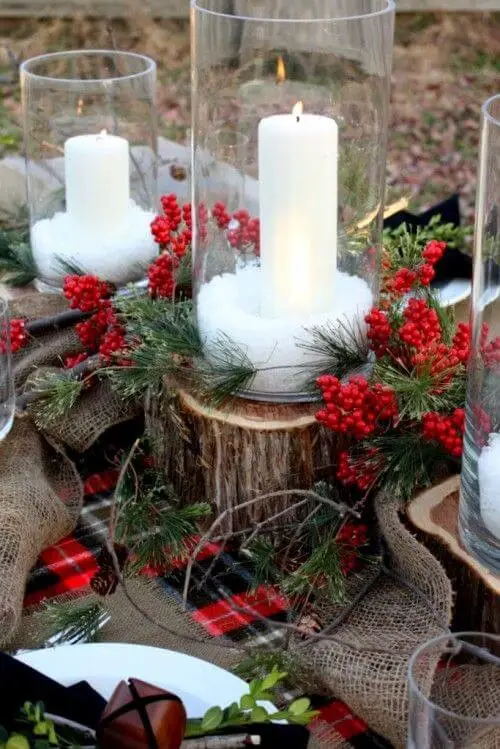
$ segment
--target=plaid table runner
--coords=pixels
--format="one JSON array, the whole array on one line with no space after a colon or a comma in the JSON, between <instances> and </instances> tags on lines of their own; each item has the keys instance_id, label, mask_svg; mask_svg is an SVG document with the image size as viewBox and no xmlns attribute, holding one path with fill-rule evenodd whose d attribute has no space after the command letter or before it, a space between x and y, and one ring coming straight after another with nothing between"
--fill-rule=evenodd
<instances>
[{"instance_id":1,"label":"plaid table runner","mask_svg":"<svg viewBox=\"0 0 500 749\"><path fill-rule=\"evenodd\" d=\"M85 503L79 522L73 534L43 552L28 582L25 599L25 606L32 606L69 592L84 592L98 568L97 556L106 538L106 527L112 494L119 472L113 459L130 439L123 428L114 435L107 435L106 444L97 444L86 454L76 459L84 483ZM189 602L192 617L214 637L225 636L237 641L245 640L256 646L273 646L282 636L280 629L273 630L256 615L263 615L269 620L278 622L286 620L286 601L277 593L264 586L259 587L252 594L248 593L250 573L243 563L236 564L231 556L223 552L214 564L215 546L208 543L194 565L192 592ZM338 700L327 700L313 696L313 704L320 712L325 729L333 727L348 747L359 749L390 749L391 744L370 730L366 724L351 713L348 707ZM185 571L180 567L160 580L167 594L180 599ZM196 581L205 583L198 587Z\"/></svg>"}]
</instances>

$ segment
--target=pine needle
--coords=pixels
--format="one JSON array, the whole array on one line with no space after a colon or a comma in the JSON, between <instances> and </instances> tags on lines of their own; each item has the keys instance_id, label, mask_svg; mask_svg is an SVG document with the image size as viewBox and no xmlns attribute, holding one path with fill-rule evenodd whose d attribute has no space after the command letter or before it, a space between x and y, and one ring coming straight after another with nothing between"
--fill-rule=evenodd
<instances>
[{"instance_id":1,"label":"pine needle","mask_svg":"<svg viewBox=\"0 0 500 749\"><path fill-rule=\"evenodd\" d=\"M36 381L34 390L40 393L40 397L32 407L36 423L41 429L52 424L65 417L75 404L82 392L83 384L82 380L71 377L69 373L50 373Z\"/></svg>"},{"instance_id":2,"label":"pine needle","mask_svg":"<svg viewBox=\"0 0 500 749\"><path fill-rule=\"evenodd\" d=\"M395 366L386 356L377 361L374 367L374 380L393 388L397 396L399 408L399 420L410 419L419 421L425 413L432 411L449 412L461 407L465 400L466 378L465 368L461 367L458 372L454 370L433 375L430 371L418 370L405 371ZM450 375L450 383L445 381Z\"/></svg>"},{"instance_id":3,"label":"pine needle","mask_svg":"<svg viewBox=\"0 0 500 749\"><path fill-rule=\"evenodd\" d=\"M227 336L222 335L210 346L210 358L201 358L196 361L192 371L193 385L200 394L207 399L215 406L221 405L232 396L249 389L256 375L257 371L244 350Z\"/></svg>"},{"instance_id":4,"label":"pine needle","mask_svg":"<svg viewBox=\"0 0 500 749\"><path fill-rule=\"evenodd\" d=\"M346 601L346 592L345 577L341 568L340 551L337 543L333 537L327 539L313 548L309 558L294 572L284 578L282 585L285 592L291 596L308 594L312 589L315 593L322 593L325 588L331 603L341 603Z\"/></svg>"},{"instance_id":5,"label":"pine needle","mask_svg":"<svg viewBox=\"0 0 500 749\"><path fill-rule=\"evenodd\" d=\"M346 321L338 321L334 324L320 327L315 327L310 330L311 338L310 342L299 344L299 347L312 354L316 357L322 357L318 363L310 366L311 372L309 387L315 390L317 377L327 373L342 378L366 365L369 360L370 353L366 336L359 322L350 323Z\"/></svg>"},{"instance_id":6,"label":"pine needle","mask_svg":"<svg viewBox=\"0 0 500 749\"><path fill-rule=\"evenodd\" d=\"M77 641L78 643L92 642L96 640L105 612L103 605L98 602L84 603L73 601L68 603L58 604L50 603L46 604L40 616L46 619L50 632L50 645L54 646Z\"/></svg>"},{"instance_id":7,"label":"pine needle","mask_svg":"<svg viewBox=\"0 0 500 749\"><path fill-rule=\"evenodd\" d=\"M57 269L61 274L68 275L84 276L87 272L73 259L69 260L57 255L54 257Z\"/></svg>"},{"instance_id":8,"label":"pine needle","mask_svg":"<svg viewBox=\"0 0 500 749\"><path fill-rule=\"evenodd\" d=\"M380 451L385 460L379 478L379 482L387 492L405 501L411 499L417 490L430 486L443 467L452 465L454 461L444 458L442 448L424 439L418 430L390 430L384 435L376 437L370 441L369 446Z\"/></svg>"},{"instance_id":9,"label":"pine needle","mask_svg":"<svg viewBox=\"0 0 500 749\"><path fill-rule=\"evenodd\" d=\"M26 286L34 280L37 275L37 271L29 241L28 231L0 230L0 274L5 275L4 282L11 286L18 287Z\"/></svg>"}]
</instances>

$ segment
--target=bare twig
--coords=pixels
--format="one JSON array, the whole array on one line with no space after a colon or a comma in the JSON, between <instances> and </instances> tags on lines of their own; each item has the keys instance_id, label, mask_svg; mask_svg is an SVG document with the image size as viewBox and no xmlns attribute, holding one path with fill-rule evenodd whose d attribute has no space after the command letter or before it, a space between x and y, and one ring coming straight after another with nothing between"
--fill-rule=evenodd
<instances>
[{"instance_id":1,"label":"bare twig","mask_svg":"<svg viewBox=\"0 0 500 749\"><path fill-rule=\"evenodd\" d=\"M94 312L83 312L79 310L66 310L54 315L45 317L30 321L26 323L26 331L31 335L41 334L51 330L58 331L90 317Z\"/></svg>"},{"instance_id":2,"label":"bare twig","mask_svg":"<svg viewBox=\"0 0 500 749\"><path fill-rule=\"evenodd\" d=\"M270 516L256 525L250 537L252 540L262 528L266 525L306 504L310 501L322 503L334 508L342 516L349 514L359 518L360 514L346 505L338 503L312 490L291 489L271 492L246 501L225 510L217 517L209 528L202 536L189 558L186 571L183 593L183 601L187 601L191 576L194 563L198 555L205 545L212 537L217 528L228 518L242 510L270 500L285 497L301 497L302 501L298 504L294 504L283 510ZM245 545L248 545L249 538Z\"/></svg>"}]
</instances>

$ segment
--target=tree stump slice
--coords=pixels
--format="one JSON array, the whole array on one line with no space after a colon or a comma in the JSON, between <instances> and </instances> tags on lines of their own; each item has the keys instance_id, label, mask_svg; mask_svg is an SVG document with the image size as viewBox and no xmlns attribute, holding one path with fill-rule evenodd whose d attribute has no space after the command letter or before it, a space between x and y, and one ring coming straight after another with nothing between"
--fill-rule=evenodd
<instances>
[{"instance_id":1,"label":"tree stump slice","mask_svg":"<svg viewBox=\"0 0 500 749\"><path fill-rule=\"evenodd\" d=\"M443 483L417 496L408 506L407 513L410 522L417 530L420 538L442 563L452 582L455 592L455 601L453 626L455 630L468 631L486 631L500 634L500 579L469 554L462 544L458 533L459 486L460 480L457 475Z\"/></svg>"},{"instance_id":2,"label":"tree stump slice","mask_svg":"<svg viewBox=\"0 0 500 749\"><path fill-rule=\"evenodd\" d=\"M215 514L219 514L260 495L287 489L310 489L332 465L336 438L315 420L318 404L283 404L265 403L236 398L216 409L186 389L179 389L173 393L171 386L165 385L161 394L151 397L146 409L147 430L151 437L155 458L184 504L208 500L213 505ZM228 517L223 527L230 530L239 530L254 525L273 514L292 506L292 510L282 517L283 524L294 518L293 509L296 498L286 496L263 503L257 503Z\"/></svg>"}]
</instances>

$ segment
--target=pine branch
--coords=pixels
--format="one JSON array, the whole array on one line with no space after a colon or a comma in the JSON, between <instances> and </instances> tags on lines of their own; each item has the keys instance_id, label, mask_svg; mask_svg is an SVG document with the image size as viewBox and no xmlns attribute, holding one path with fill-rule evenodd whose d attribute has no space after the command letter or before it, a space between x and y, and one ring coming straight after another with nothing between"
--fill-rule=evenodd
<instances>
[{"instance_id":1,"label":"pine branch","mask_svg":"<svg viewBox=\"0 0 500 749\"><path fill-rule=\"evenodd\" d=\"M320 376L327 373L342 378L367 364L370 354L366 335L359 322L338 321L334 324L313 328L309 331L311 335L311 342L299 344L299 347L322 359L316 364L310 365L311 373L309 384L310 389L316 389L316 379Z\"/></svg>"},{"instance_id":2,"label":"pine branch","mask_svg":"<svg viewBox=\"0 0 500 749\"><path fill-rule=\"evenodd\" d=\"M465 368L460 367L459 372L455 369L434 375L429 371L419 368L418 372L414 369L410 371L396 366L388 357L384 357L375 363L373 376L374 380L393 388L397 396L399 407L399 420L409 419L419 421L423 414L431 411L450 412L457 408L462 407L465 400L466 377Z\"/></svg>"},{"instance_id":3,"label":"pine branch","mask_svg":"<svg viewBox=\"0 0 500 749\"><path fill-rule=\"evenodd\" d=\"M34 392L40 394L33 408L35 422L40 429L53 425L62 418L71 410L82 393L83 383L78 379L56 373L49 373L35 385Z\"/></svg>"},{"instance_id":4,"label":"pine branch","mask_svg":"<svg viewBox=\"0 0 500 749\"><path fill-rule=\"evenodd\" d=\"M84 603L72 601L68 603L58 604L50 603L46 604L40 616L46 620L51 632L50 641L51 646L60 645L66 643L78 642L80 643L96 641L105 613L103 605L98 602Z\"/></svg>"},{"instance_id":5,"label":"pine branch","mask_svg":"<svg viewBox=\"0 0 500 749\"><path fill-rule=\"evenodd\" d=\"M0 274L5 274L4 282L15 287L21 287L29 284L37 277L37 271L29 241L29 236L27 231L13 231L0 230Z\"/></svg>"},{"instance_id":6,"label":"pine branch","mask_svg":"<svg viewBox=\"0 0 500 749\"><path fill-rule=\"evenodd\" d=\"M208 503L200 502L182 508L172 486L165 484L163 475L155 470L140 471L140 461L135 460L125 473L117 499L117 509L116 539L130 548L135 558L134 567L140 569L146 565L166 566L176 558L183 557L187 554L187 544L190 538L199 532L198 523L212 512Z\"/></svg>"},{"instance_id":7,"label":"pine branch","mask_svg":"<svg viewBox=\"0 0 500 749\"><path fill-rule=\"evenodd\" d=\"M321 593L323 589L327 592L330 601L334 603L343 603L346 599L346 592L345 577L341 568L340 551L337 543L332 536L312 549L310 556L296 571L285 577L282 582L282 587L287 594L292 596L299 595L306 595L312 592Z\"/></svg>"},{"instance_id":8,"label":"pine branch","mask_svg":"<svg viewBox=\"0 0 500 749\"><path fill-rule=\"evenodd\" d=\"M194 388L215 406L219 406L235 394L249 389L256 375L257 371L244 350L227 336L222 335L211 345L209 358L200 358L195 361L193 369L190 374Z\"/></svg>"},{"instance_id":9,"label":"pine branch","mask_svg":"<svg viewBox=\"0 0 500 749\"><path fill-rule=\"evenodd\" d=\"M394 429L381 436L371 439L368 447L377 449L383 457L384 461L379 477L379 482L387 492L405 501L410 500L417 490L431 485L434 479L443 468L452 465L453 461L445 455L440 447L431 442L424 440L417 427L410 429Z\"/></svg>"},{"instance_id":10,"label":"pine branch","mask_svg":"<svg viewBox=\"0 0 500 749\"><path fill-rule=\"evenodd\" d=\"M56 255L54 259L56 264L57 269L61 274L66 275L71 275L82 276L86 274L86 271L73 259L69 260L66 258Z\"/></svg>"},{"instance_id":11,"label":"pine branch","mask_svg":"<svg viewBox=\"0 0 500 749\"><path fill-rule=\"evenodd\" d=\"M71 369L52 372L40 377L33 383L33 387L28 391L17 397L16 402L16 411L21 414L29 405L34 404L35 421L40 428L53 423L66 415L76 402L82 391L84 385L83 378L93 372L99 365L99 356L96 355L85 360Z\"/></svg>"}]
</instances>

